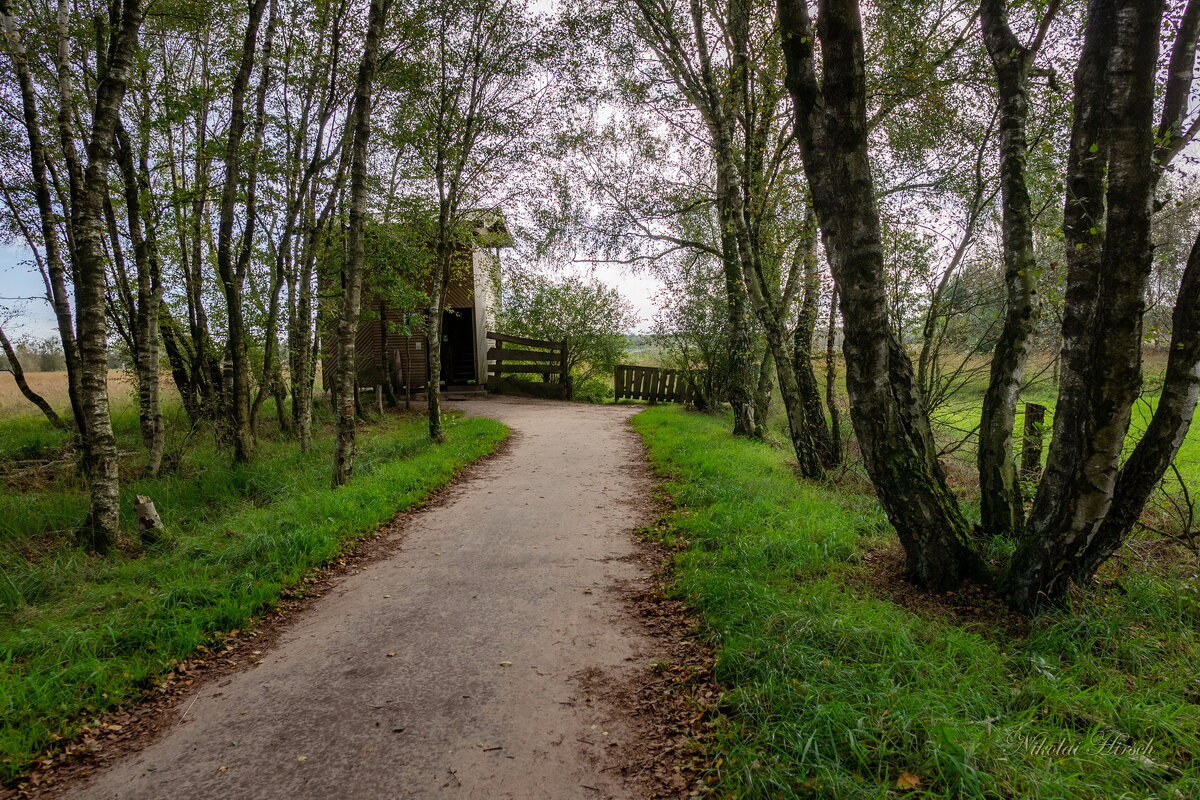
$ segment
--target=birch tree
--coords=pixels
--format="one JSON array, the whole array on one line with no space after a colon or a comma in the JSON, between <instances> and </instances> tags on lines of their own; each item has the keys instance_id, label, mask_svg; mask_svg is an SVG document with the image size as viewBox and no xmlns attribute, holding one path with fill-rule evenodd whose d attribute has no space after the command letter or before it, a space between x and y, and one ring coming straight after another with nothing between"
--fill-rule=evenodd
<instances>
[{"instance_id":1,"label":"birch tree","mask_svg":"<svg viewBox=\"0 0 1200 800\"><path fill-rule=\"evenodd\" d=\"M344 269L342 307L337 326L337 436L333 478L333 484L338 487L349 482L353 467L357 414L354 391L356 380L355 341L358 331L363 275L364 246L363 241L367 196L367 157L374 85L380 54L380 44L385 26L390 0L371 0L365 42L355 89L355 96L349 123L352 127L350 201L348 232L348 252Z\"/></svg>"},{"instance_id":2,"label":"birch tree","mask_svg":"<svg viewBox=\"0 0 1200 800\"><path fill-rule=\"evenodd\" d=\"M124 0L111 6L109 17L98 28L97 64L94 89L79 97L71 57L71 9L64 0L58 4L54 60L58 104L57 123L67 182L63 197L73 296L68 298L65 279L66 265L58 250L58 231L50 201L54 185L48 173L49 158L44 143L30 63L11 5L5 0L0 6L7 43L22 95L23 117L41 219L51 295L56 307L64 349L73 372L70 381L90 498L89 515L78 535L88 549L102 553L112 548L119 530L119 458L111 420L108 392L108 325L106 303L107 256L105 246L109 170L113 159L113 146L143 18L140 0ZM77 317L74 332L69 327L71 300ZM76 115L84 107L89 113Z\"/></svg>"},{"instance_id":3,"label":"birch tree","mask_svg":"<svg viewBox=\"0 0 1200 800\"><path fill-rule=\"evenodd\" d=\"M1164 32L1165 4L1114 0L1091 0L1074 85L1074 117L1067 172L1064 212L1068 276L1063 323L1062 375L1049 458L1032 509L1000 584L1012 606L1024 609L1061 600L1071 582L1086 582L1129 531L1149 494L1173 458L1195 410L1200 370L1194 282L1197 256L1188 260L1176 305L1168 386L1151 426L1123 466L1120 458L1141 379L1141 328L1146 284L1151 266L1151 218L1158 176L1197 128L1186 102L1194 83L1197 1L1174 9L1173 33ZM884 276L867 128L864 40L858 4L852 0L822 0L814 27L806 2L779 0L780 32L796 114L796 131L842 304L851 414L870 477L906 551L909 577L938 590L953 587L965 576L987 577L967 525L936 458L928 422L908 357L882 317ZM1172 66L1163 88L1166 99L1159 119L1154 117L1157 52L1162 38L1170 41Z\"/></svg>"}]
</instances>

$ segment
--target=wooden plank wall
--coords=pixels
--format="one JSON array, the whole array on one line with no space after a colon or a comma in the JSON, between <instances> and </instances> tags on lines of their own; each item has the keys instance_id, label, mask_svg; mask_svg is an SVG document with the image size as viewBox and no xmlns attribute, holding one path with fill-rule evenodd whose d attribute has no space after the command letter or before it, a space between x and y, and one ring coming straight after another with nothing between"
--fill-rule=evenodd
<instances>
[{"instance_id":1,"label":"wooden plank wall","mask_svg":"<svg viewBox=\"0 0 1200 800\"><path fill-rule=\"evenodd\" d=\"M631 365L618 365L615 369L614 379L615 399L625 399L644 400L650 402L672 402L687 403L692 401L691 384L683 371L679 370Z\"/></svg>"}]
</instances>

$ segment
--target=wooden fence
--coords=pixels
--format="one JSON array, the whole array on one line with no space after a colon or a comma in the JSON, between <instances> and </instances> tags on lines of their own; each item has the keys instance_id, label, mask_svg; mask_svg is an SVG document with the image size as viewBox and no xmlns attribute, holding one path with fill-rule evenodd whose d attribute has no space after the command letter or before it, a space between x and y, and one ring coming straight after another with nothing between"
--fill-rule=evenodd
<instances>
[{"instance_id":1,"label":"wooden fence","mask_svg":"<svg viewBox=\"0 0 1200 800\"><path fill-rule=\"evenodd\" d=\"M618 401L623 398L653 402L669 402L688 403L693 399L692 384L685 372L680 370L630 365L618 365L615 369L614 381L615 397Z\"/></svg>"},{"instance_id":2,"label":"wooden fence","mask_svg":"<svg viewBox=\"0 0 1200 800\"><path fill-rule=\"evenodd\" d=\"M488 370L488 390L497 393L514 393L564 399L569 393L568 351L564 343L508 335L495 332L487 332L486 337L495 344L487 350ZM535 377L539 380L529 380Z\"/></svg>"}]
</instances>

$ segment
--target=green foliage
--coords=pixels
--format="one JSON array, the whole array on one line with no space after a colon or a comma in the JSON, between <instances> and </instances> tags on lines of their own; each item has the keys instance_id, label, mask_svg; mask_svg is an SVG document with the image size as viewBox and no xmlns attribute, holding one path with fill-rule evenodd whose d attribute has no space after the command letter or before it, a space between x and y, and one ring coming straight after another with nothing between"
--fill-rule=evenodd
<instances>
[{"instance_id":1,"label":"green foliage","mask_svg":"<svg viewBox=\"0 0 1200 800\"><path fill-rule=\"evenodd\" d=\"M1004 627L995 608L965 621L946 612L893 601L914 591L902 584L887 592L878 561L862 565L863 554L894 543L875 500L797 482L783 451L728 435L728 422L661 405L633 418L677 508L661 522L658 536L677 548L675 591L700 613L707 637L718 649L716 676L727 689L718 710L714 745L723 761L713 772L717 796L748 798L810 797L1049 798L1192 797L1200 795L1200 707L1195 703L1200 599L1193 577L1134 573L1122 579L1124 592L1102 590L1082 601L1075 613L1040 617L1028 626ZM917 790L901 793L897 783L905 774L920 781Z\"/></svg>"},{"instance_id":2,"label":"green foliage","mask_svg":"<svg viewBox=\"0 0 1200 800\"><path fill-rule=\"evenodd\" d=\"M25 336L13 343L17 358L22 369L29 372L65 371L65 360L60 342L55 337L38 337ZM8 358L0 352L0 370L9 370Z\"/></svg>"},{"instance_id":3,"label":"green foliage","mask_svg":"<svg viewBox=\"0 0 1200 800\"><path fill-rule=\"evenodd\" d=\"M600 404L613 401L614 389L612 380L610 375L607 381L597 377L590 378L580 383L576 383L572 388L572 399L585 402Z\"/></svg>"},{"instance_id":4,"label":"green foliage","mask_svg":"<svg viewBox=\"0 0 1200 800\"><path fill-rule=\"evenodd\" d=\"M364 232L364 292L363 323L377 318L379 301L391 309L422 310L429 304L428 292L433 280L433 262L431 244L436 234L427 204L406 203L402 206L401 221L394 223L368 222ZM411 335L420 323L415 315L393 333Z\"/></svg>"},{"instance_id":5,"label":"green foliage","mask_svg":"<svg viewBox=\"0 0 1200 800\"><path fill-rule=\"evenodd\" d=\"M596 280L573 276L554 278L539 274L516 275L505 285L498 324L503 333L564 342L568 349L568 364L575 383L580 386L594 377L611 371L624 357L628 344L625 334L637 322L632 306L616 289Z\"/></svg>"},{"instance_id":6,"label":"green foliage","mask_svg":"<svg viewBox=\"0 0 1200 800\"><path fill-rule=\"evenodd\" d=\"M169 533L165 546L139 555L117 553L103 559L87 557L73 546L63 528L87 508L85 498L61 493L53 497L27 492L3 508L8 536L0 540L0 780L15 777L56 735L70 736L97 714L134 699L173 663L272 606L285 589L296 589L307 571L328 561L402 509L413 507L471 462L491 451L507 434L502 424L484 419L446 420L447 443L434 446L428 438L422 418L391 419L362 431L354 483L337 491L327 487L333 439L323 435L308 454L301 454L293 443L265 442L253 464L232 467L223 451L201 447L191 453L177 476L123 485L128 509L133 493L153 496ZM27 534L14 541L13 531Z\"/></svg>"}]
</instances>

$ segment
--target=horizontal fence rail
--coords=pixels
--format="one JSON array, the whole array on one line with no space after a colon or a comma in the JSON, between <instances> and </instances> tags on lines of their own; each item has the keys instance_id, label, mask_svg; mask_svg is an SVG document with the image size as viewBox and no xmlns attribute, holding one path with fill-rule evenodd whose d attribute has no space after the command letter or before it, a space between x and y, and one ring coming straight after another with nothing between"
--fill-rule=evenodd
<instances>
[{"instance_id":1,"label":"horizontal fence rail","mask_svg":"<svg viewBox=\"0 0 1200 800\"><path fill-rule=\"evenodd\" d=\"M509 335L496 332L487 332L486 337L495 344L487 350L488 372L488 387L490 391L533 394L540 396L564 398L568 391L568 351L565 343Z\"/></svg>"},{"instance_id":2,"label":"horizontal fence rail","mask_svg":"<svg viewBox=\"0 0 1200 800\"><path fill-rule=\"evenodd\" d=\"M630 365L617 365L615 369L614 379L615 399L625 399L644 400L650 402L667 402L690 403L693 398L692 384L686 372L680 370Z\"/></svg>"}]
</instances>

